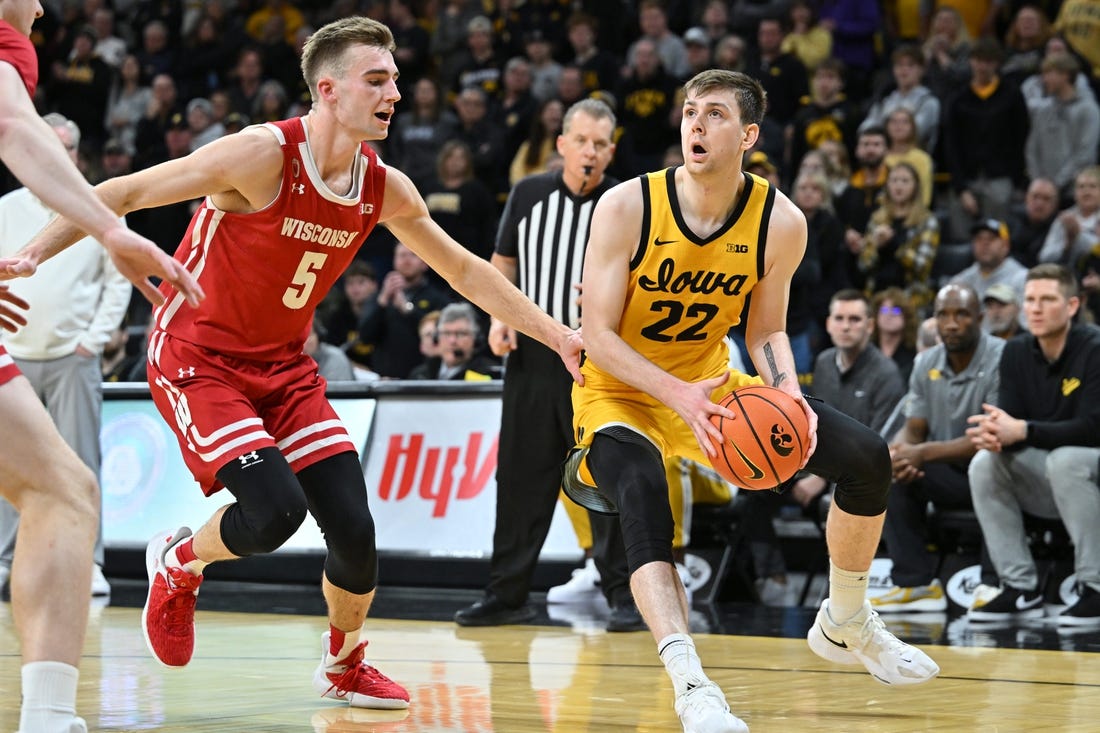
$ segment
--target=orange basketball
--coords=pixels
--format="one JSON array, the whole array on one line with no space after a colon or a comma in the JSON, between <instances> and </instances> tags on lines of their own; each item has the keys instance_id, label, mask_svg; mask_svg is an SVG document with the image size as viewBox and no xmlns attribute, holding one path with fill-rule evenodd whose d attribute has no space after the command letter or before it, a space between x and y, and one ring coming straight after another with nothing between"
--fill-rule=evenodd
<instances>
[{"instance_id":1,"label":"orange basketball","mask_svg":"<svg viewBox=\"0 0 1100 733\"><path fill-rule=\"evenodd\" d=\"M731 420L715 415L710 419L722 432L724 439L722 445L716 447L719 454L711 459L712 465L726 480L745 489L756 490L772 489L791 478L799 469L809 446L807 418L803 409L790 395L776 388L762 385L748 385L732 392L719 402L736 414L736 419Z\"/></svg>"}]
</instances>

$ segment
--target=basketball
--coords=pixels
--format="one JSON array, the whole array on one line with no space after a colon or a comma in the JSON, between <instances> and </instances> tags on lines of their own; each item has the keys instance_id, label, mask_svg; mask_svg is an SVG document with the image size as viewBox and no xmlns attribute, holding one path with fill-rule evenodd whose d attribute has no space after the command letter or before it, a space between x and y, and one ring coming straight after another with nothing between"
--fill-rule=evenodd
<instances>
[{"instance_id":1,"label":"basketball","mask_svg":"<svg viewBox=\"0 0 1100 733\"><path fill-rule=\"evenodd\" d=\"M807 418L803 409L794 398L777 388L761 385L750 385L731 392L718 403L735 413L736 419L730 420L717 415L711 416L711 420L724 436L723 444L715 446L719 453L710 460L715 469L730 483L749 490L770 490L791 478L799 469L809 446Z\"/></svg>"}]
</instances>

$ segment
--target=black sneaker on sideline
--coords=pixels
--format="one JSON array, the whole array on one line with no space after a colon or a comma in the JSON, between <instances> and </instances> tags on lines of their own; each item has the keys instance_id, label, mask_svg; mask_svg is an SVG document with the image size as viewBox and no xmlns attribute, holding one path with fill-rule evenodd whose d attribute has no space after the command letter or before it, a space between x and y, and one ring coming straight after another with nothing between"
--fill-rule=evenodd
<instances>
[{"instance_id":1,"label":"black sneaker on sideline","mask_svg":"<svg viewBox=\"0 0 1100 733\"><path fill-rule=\"evenodd\" d=\"M1043 595L1037 590L1020 590L1007 585L1002 587L1000 592L990 599L977 599L967 612L968 618L972 621L999 621L1041 618L1045 615Z\"/></svg>"},{"instance_id":2,"label":"black sneaker on sideline","mask_svg":"<svg viewBox=\"0 0 1100 733\"><path fill-rule=\"evenodd\" d=\"M1058 626L1083 627L1100 627L1100 592L1083 583L1078 586L1079 596L1077 602L1062 612L1057 618Z\"/></svg>"},{"instance_id":3,"label":"black sneaker on sideline","mask_svg":"<svg viewBox=\"0 0 1100 733\"><path fill-rule=\"evenodd\" d=\"M608 632L629 632L646 630L647 627L634 601L630 600L612 605L606 628Z\"/></svg>"},{"instance_id":4,"label":"black sneaker on sideline","mask_svg":"<svg viewBox=\"0 0 1100 733\"><path fill-rule=\"evenodd\" d=\"M536 615L536 608L529 603L525 603L517 608L509 606L492 594L487 594L483 599L455 613L454 620L457 624L464 626L493 626L524 623L533 620Z\"/></svg>"}]
</instances>

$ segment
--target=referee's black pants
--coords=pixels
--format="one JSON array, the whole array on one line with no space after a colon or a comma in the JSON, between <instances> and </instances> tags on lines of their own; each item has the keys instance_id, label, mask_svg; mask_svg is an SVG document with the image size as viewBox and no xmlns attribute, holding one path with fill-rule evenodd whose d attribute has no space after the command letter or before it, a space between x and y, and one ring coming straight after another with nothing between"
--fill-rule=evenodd
<instances>
[{"instance_id":1,"label":"referee's black pants","mask_svg":"<svg viewBox=\"0 0 1100 733\"><path fill-rule=\"evenodd\" d=\"M564 459L574 444L571 397L572 379L555 351L528 337L518 333L518 348L508 356L503 389L502 414L498 456L496 514L488 591L509 606L518 607L527 600L535 567L550 527L559 493ZM630 598L625 550L618 517L589 513L593 536L593 554L601 574L601 588L610 605L621 603Z\"/></svg>"}]
</instances>

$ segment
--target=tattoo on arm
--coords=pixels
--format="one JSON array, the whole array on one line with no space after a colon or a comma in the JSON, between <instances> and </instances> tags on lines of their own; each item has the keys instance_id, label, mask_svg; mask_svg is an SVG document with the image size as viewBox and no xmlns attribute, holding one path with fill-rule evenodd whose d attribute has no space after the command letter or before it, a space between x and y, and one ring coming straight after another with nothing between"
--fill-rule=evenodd
<instances>
[{"instance_id":1,"label":"tattoo on arm","mask_svg":"<svg viewBox=\"0 0 1100 733\"><path fill-rule=\"evenodd\" d=\"M787 373L778 371L772 347L770 343L765 343L763 349L773 381L773 386L778 387L787 377Z\"/></svg>"}]
</instances>

